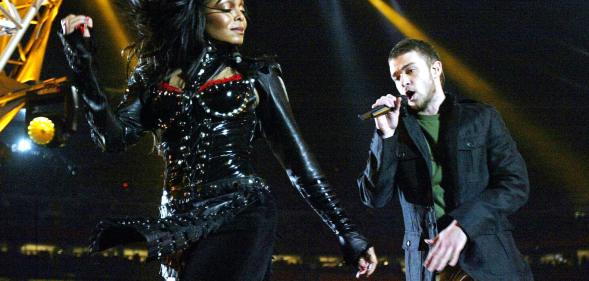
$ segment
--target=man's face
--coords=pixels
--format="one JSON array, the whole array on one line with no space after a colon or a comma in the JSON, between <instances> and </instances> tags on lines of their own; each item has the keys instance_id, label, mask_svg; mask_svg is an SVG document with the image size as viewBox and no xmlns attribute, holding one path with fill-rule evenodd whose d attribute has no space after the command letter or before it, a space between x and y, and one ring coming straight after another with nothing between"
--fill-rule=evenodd
<instances>
[{"instance_id":1,"label":"man's face","mask_svg":"<svg viewBox=\"0 0 589 281\"><path fill-rule=\"evenodd\" d=\"M422 111L427 107L436 91L434 80L434 75L436 71L433 67L429 65L424 56L415 51L411 51L389 60L389 65L392 79L395 83L397 89L401 95L407 96L408 100L408 105L413 109L417 111Z\"/></svg>"},{"instance_id":2,"label":"man's face","mask_svg":"<svg viewBox=\"0 0 589 281\"><path fill-rule=\"evenodd\" d=\"M243 42L245 33L247 26L247 20L245 16L244 0L212 0L207 2L206 3L206 23L205 30L208 35L214 39L234 45L241 45Z\"/></svg>"}]
</instances>

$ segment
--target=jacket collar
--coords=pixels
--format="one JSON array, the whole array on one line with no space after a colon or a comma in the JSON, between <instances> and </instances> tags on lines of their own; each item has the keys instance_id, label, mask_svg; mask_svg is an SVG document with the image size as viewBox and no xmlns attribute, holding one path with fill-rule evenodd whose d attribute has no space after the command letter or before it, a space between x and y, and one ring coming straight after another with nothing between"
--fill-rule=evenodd
<instances>
[{"instance_id":1,"label":"jacket collar","mask_svg":"<svg viewBox=\"0 0 589 281\"><path fill-rule=\"evenodd\" d=\"M439 110L439 114L441 115L445 115L453 111L457 104L457 96L451 92L445 91L444 90L445 95L445 99L441 105Z\"/></svg>"}]
</instances>

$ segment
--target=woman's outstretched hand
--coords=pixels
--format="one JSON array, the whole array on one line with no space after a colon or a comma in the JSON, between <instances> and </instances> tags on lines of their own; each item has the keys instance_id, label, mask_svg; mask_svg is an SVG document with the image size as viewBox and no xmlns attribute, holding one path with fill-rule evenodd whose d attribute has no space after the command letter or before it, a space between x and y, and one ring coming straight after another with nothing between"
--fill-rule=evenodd
<instances>
[{"instance_id":1,"label":"woman's outstretched hand","mask_svg":"<svg viewBox=\"0 0 589 281\"><path fill-rule=\"evenodd\" d=\"M79 30L84 37L91 37L90 30L93 26L93 21L90 17L83 15L76 15L70 14L61 20L62 32L65 35L72 34L75 30Z\"/></svg>"},{"instance_id":2,"label":"woman's outstretched hand","mask_svg":"<svg viewBox=\"0 0 589 281\"><path fill-rule=\"evenodd\" d=\"M364 254L364 256L360 257L358 261L358 271L356 275L356 278L366 277L367 278L371 275L372 275L375 270L378 263L377 257L375 253L374 247L370 247Z\"/></svg>"}]
</instances>

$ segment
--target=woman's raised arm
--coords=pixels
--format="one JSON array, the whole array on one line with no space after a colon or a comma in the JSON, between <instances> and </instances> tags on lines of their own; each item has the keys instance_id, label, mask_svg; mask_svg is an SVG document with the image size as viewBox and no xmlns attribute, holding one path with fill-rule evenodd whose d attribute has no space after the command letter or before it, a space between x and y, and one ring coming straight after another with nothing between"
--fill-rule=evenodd
<instances>
[{"instance_id":1,"label":"woman's raised arm","mask_svg":"<svg viewBox=\"0 0 589 281\"><path fill-rule=\"evenodd\" d=\"M86 115L91 128L93 140L105 151L124 151L128 146L137 142L139 138L151 124L151 115L147 113L144 104L148 101L145 97L147 90L144 67L139 64L130 78L123 102L115 112L109 104L108 97L101 87L97 75L97 65L95 59L95 49L90 31L94 24L90 17L82 15L69 15L62 20L62 30L58 33L63 45L66 58L71 69L74 73L73 82L83 99L86 106Z\"/></svg>"}]
</instances>

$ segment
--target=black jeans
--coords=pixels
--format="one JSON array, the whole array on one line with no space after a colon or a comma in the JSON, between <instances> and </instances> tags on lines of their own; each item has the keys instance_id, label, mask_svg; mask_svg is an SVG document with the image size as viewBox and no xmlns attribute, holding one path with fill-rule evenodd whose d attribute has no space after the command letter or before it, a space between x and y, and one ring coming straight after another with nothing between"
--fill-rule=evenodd
<instances>
[{"instance_id":1,"label":"black jeans","mask_svg":"<svg viewBox=\"0 0 589 281\"><path fill-rule=\"evenodd\" d=\"M269 194L264 200L255 203L242 212L233 220L223 226L216 232L203 239L185 253L184 258L184 266L179 275L179 281L262 281L269 280L270 274L270 268L276 229L276 208L274 200Z\"/></svg>"}]
</instances>

